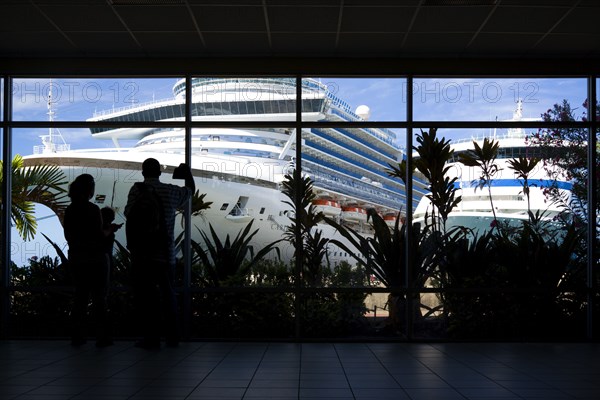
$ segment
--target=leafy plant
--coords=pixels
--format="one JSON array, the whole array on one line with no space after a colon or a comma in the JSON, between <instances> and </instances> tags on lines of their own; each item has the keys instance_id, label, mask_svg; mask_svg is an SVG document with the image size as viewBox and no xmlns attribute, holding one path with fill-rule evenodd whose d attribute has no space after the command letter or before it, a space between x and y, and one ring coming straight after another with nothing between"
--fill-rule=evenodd
<instances>
[{"instance_id":1,"label":"leafy plant","mask_svg":"<svg viewBox=\"0 0 600 400\"><path fill-rule=\"evenodd\" d=\"M213 202L209 202L204 200L207 194L206 193L200 194L198 189L192 196L191 199L191 217L199 216L203 216L204 212L210 208ZM183 210L177 210L178 215L183 213ZM184 224L184 220L182 217L181 222L181 226L185 225Z\"/></svg>"},{"instance_id":2,"label":"leafy plant","mask_svg":"<svg viewBox=\"0 0 600 400\"><path fill-rule=\"evenodd\" d=\"M430 226L435 230L438 225L435 215L436 209L442 219L442 225L445 231L445 224L449 214L461 201L461 196L456 195L457 189L455 185L457 177L450 179L446 175L450 167L447 164L453 155L453 151L450 145L450 141L443 138L437 139L437 128L432 128L427 132L421 130L421 134L417 135L416 139L419 145L415 148L420 157L414 159L414 163L417 170L423 174L430 184L430 193L426 195L433 206Z\"/></svg>"},{"instance_id":3,"label":"leafy plant","mask_svg":"<svg viewBox=\"0 0 600 400\"><path fill-rule=\"evenodd\" d=\"M309 176L298 177L296 172L286 175L282 185L282 192L289 198L284 203L291 207L292 212L288 216L291 222L284 234L285 239L294 247L297 259L299 246L302 246L302 281L311 286L321 285L323 281L323 274L324 268L328 268L327 249L329 240L322 235L322 230L317 228L318 224L324 221L324 213L317 212L313 202L316 197L313 191L313 183ZM300 209L296 208L295 198L299 193L300 199ZM297 243L296 233L299 229L301 243ZM326 260L325 267L322 263Z\"/></svg>"},{"instance_id":4,"label":"leafy plant","mask_svg":"<svg viewBox=\"0 0 600 400\"><path fill-rule=\"evenodd\" d=\"M530 201L530 193L529 176L530 174L538 164L541 160L538 158L532 158L521 157L508 160L509 168L514 171L518 178L522 179L523 194L527 197L527 204L528 212L531 212Z\"/></svg>"},{"instance_id":5,"label":"leafy plant","mask_svg":"<svg viewBox=\"0 0 600 400\"><path fill-rule=\"evenodd\" d=\"M191 263L201 262L205 271L205 283L210 286L217 287L224 283L229 282L238 281L247 275L247 274L257 262L264 258L270 251L275 250L279 257L279 250L276 246L280 240L267 245L254 254L254 250L253 246L249 244L259 230L251 231L254 220L248 223L244 229L239 232L233 240L227 234L224 242L222 242L211 224L209 224L210 236L198 229L204 243L206 250L197 242L192 241L192 247L194 251L194 257Z\"/></svg>"},{"instance_id":6,"label":"leafy plant","mask_svg":"<svg viewBox=\"0 0 600 400\"><path fill-rule=\"evenodd\" d=\"M30 240L35 236L37 228L37 222L34 215L35 203L45 205L54 211L61 221L69 201L66 196L65 187L67 183L66 177L58 166L50 165L42 165L26 166L22 156L16 154L13 159L11 165L12 185L11 218L15 225L20 236L25 240ZM4 181L2 165L4 161L0 160L0 182ZM2 202L1 193L0 202Z\"/></svg>"},{"instance_id":7,"label":"leafy plant","mask_svg":"<svg viewBox=\"0 0 600 400\"><path fill-rule=\"evenodd\" d=\"M498 155L499 142L485 138L481 147L476 141L473 141L474 149L459 154L459 161L466 166L480 168L481 172L479 179L472 182L473 186L482 190L487 186L491 208L494 218L494 222L493 226L497 226L497 221L495 209L491 192L492 181L500 169L495 162Z\"/></svg>"},{"instance_id":8,"label":"leafy plant","mask_svg":"<svg viewBox=\"0 0 600 400\"><path fill-rule=\"evenodd\" d=\"M371 219L374 232L373 237L369 237L348 227L342 225L331 219L326 217L326 221L331 225L349 242L353 249L349 247L343 242L333 238L331 242L345 251L353 257L357 264L365 268L366 272L373 275L385 286L391 289L388 301L392 326L395 331L399 331L405 324L404 318L406 307L407 297L398 290L405 287L407 270L406 259L406 225L399 226L399 215L392 230L378 213L373 209L369 209L366 216ZM419 268L422 264L420 259L421 255L418 240L414 240L412 250L413 259L411 264L414 268L412 276L416 276L416 272L423 273ZM411 230L415 238L420 238L420 229L419 225L414 225ZM417 276L414 282L420 282L424 279L422 274L420 280Z\"/></svg>"}]
</instances>

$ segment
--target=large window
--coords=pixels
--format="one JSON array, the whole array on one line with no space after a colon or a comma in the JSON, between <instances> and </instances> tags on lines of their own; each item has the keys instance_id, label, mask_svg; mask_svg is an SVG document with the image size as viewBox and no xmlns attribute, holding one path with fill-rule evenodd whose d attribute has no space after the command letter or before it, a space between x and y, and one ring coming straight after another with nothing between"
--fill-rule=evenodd
<instances>
[{"instance_id":1,"label":"large window","mask_svg":"<svg viewBox=\"0 0 600 400\"><path fill-rule=\"evenodd\" d=\"M175 228L178 247L176 287L188 337L218 338L322 338L326 337L412 339L579 339L592 336L586 324L597 323L597 254L593 245L598 229L588 230L591 209L597 212L597 197L590 195L590 158L588 132L598 132L597 118L589 118L588 77L527 78L453 77L218 76L189 75L151 78L14 77L9 97L0 103L13 109L1 124L12 153L2 162L12 164L12 209L3 211L12 222L9 235L2 235L11 257L2 266L10 281L4 283L4 320L11 336L65 336L72 284L63 256L69 253L61 225L68 185L81 173L90 173L97 183L93 203L115 210L117 224L125 221L123 210L131 184L141 180L141 161L152 156L163 165L162 181L182 185L170 174L182 162L191 164L197 190L190 208L178 211ZM128 257L123 229L114 248L111 305L117 335L132 336Z\"/></svg>"}]
</instances>

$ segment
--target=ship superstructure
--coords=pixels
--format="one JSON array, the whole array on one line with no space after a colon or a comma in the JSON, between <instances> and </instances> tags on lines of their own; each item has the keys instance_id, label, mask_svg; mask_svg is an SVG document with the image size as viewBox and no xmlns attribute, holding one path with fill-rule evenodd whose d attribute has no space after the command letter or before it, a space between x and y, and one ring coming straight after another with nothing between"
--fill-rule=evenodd
<instances>
[{"instance_id":1,"label":"ship superstructure","mask_svg":"<svg viewBox=\"0 0 600 400\"><path fill-rule=\"evenodd\" d=\"M248 123L248 128L193 128L191 136L191 167L200 193L206 193L205 201L211 201L213 205L192 223L200 229L208 228L209 223L218 228L219 233L234 235L244 226L239 223L255 220L255 227L260 229L259 242L263 244L279 239L289 220L280 185L285 175L294 168L296 148L296 80L292 78L192 78L191 114L193 121ZM401 160L404 154L397 142L394 131L386 129L360 127L345 128L333 127L302 129L302 171L313 179L318 209L368 235L371 227L366 220L366 209L374 208L383 215L395 215L405 207L406 195L402 181L387 176L385 169ZM75 150L62 149L26 157L26 164L55 164L61 166L70 180L82 172L93 173L97 183L95 202L100 206L112 206L121 218L129 189L134 182L141 181L141 163L148 157L158 158L165 170L161 180L171 183L170 172L185 159L185 129L156 126L128 128L91 128L93 138L111 140L115 148L107 149ZM349 105L329 91L325 85L313 79L303 79L302 84L302 122L363 122L368 120L370 110L364 105L353 111ZM109 122L180 122L185 120L185 79L174 83L174 98L94 113L88 121ZM412 203L417 204L425 189L425 183L415 179ZM332 247L329 256L334 260L351 260L350 256ZM323 226L325 235L334 233L331 227ZM131 141L135 143L131 148L122 145ZM260 122L267 122L266 127L260 127Z\"/></svg>"}]
</instances>

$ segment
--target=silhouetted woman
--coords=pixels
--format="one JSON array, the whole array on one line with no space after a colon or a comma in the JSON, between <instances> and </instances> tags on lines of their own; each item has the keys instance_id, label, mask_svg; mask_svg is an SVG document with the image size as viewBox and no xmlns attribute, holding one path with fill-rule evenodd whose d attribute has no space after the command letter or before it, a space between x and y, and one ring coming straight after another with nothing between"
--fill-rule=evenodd
<instances>
[{"instance_id":1,"label":"silhouetted woman","mask_svg":"<svg viewBox=\"0 0 600 400\"><path fill-rule=\"evenodd\" d=\"M81 345L86 342L85 325L88 304L91 296L92 304L92 314L94 318L96 333L96 346L101 347L107 346L112 344L107 316L107 300L109 280L109 264L106 250L106 239L110 232L103 228L102 216L98 206L90 202L95 192L95 183L93 177L88 174L81 174L70 185L68 194L71 199L71 204L67 207L64 218L64 233L69 246L68 255L75 282L75 296L71 315L72 321L72 332L71 341L72 345Z\"/></svg>"}]
</instances>

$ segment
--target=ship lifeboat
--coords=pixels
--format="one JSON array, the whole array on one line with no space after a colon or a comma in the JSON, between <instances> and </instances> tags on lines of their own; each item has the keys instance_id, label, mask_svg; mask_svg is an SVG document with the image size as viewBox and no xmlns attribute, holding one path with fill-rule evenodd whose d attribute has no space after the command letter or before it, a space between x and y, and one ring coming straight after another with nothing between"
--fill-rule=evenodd
<instances>
[{"instance_id":1,"label":"ship lifeboat","mask_svg":"<svg viewBox=\"0 0 600 400\"><path fill-rule=\"evenodd\" d=\"M393 213L388 213L383 216L383 219L388 226L393 227L394 227L396 222L397 216L397 214Z\"/></svg>"},{"instance_id":2,"label":"ship lifeboat","mask_svg":"<svg viewBox=\"0 0 600 400\"><path fill-rule=\"evenodd\" d=\"M384 220L389 227L393 228L395 225L398 214L396 213L389 213L384 215ZM405 218L404 216L400 216L399 227L401 227L405 222Z\"/></svg>"},{"instance_id":3,"label":"ship lifeboat","mask_svg":"<svg viewBox=\"0 0 600 400\"><path fill-rule=\"evenodd\" d=\"M347 221L358 222L366 222L367 218L367 212L364 208L353 206L346 206L342 208L341 215L343 219Z\"/></svg>"},{"instance_id":4,"label":"ship lifeboat","mask_svg":"<svg viewBox=\"0 0 600 400\"><path fill-rule=\"evenodd\" d=\"M317 212L321 212L327 216L339 216L342 211L340 204L336 201L323 199L317 199L312 202Z\"/></svg>"}]
</instances>

